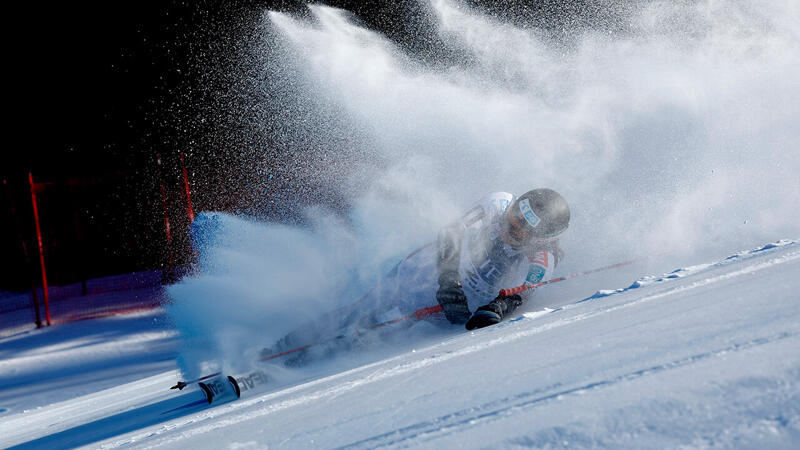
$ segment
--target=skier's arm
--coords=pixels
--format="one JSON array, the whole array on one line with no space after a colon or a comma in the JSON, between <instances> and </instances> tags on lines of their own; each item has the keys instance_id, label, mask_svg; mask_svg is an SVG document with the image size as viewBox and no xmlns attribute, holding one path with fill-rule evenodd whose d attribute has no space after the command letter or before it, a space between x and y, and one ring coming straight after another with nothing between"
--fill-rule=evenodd
<instances>
[{"instance_id":1,"label":"skier's arm","mask_svg":"<svg viewBox=\"0 0 800 450\"><path fill-rule=\"evenodd\" d=\"M461 286L459 271L461 250L461 243L465 228L461 222L457 222L443 228L438 234L436 243L437 247L437 267L439 287L436 296L437 302L441 305L447 319L452 323L465 323L470 316L466 297Z\"/></svg>"},{"instance_id":2,"label":"skier's arm","mask_svg":"<svg viewBox=\"0 0 800 450\"><path fill-rule=\"evenodd\" d=\"M499 323L506 317L515 311L532 293L532 289L523 293L524 297L518 294L504 297L499 296L486 305L479 307L474 314L466 324L468 330L485 327ZM549 251L538 251L529 256L528 272L524 283L532 285L552 278L553 273L556 261L555 255Z\"/></svg>"},{"instance_id":3,"label":"skier's arm","mask_svg":"<svg viewBox=\"0 0 800 450\"><path fill-rule=\"evenodd\" d=\"M528 271L524 282L529 285L533 285L553 278L554 274L554 270L558 260L555 254L550 250L544 250L540 251L537 251L528 256ZM529 290L527 292L528 296L532 295L533 291Z\"/></svg>"},{"instance_id":4,"label":"skier's arm","mask_svg":"<svg viewBox=\"0 0 800 450\"><path fill-rule=\"evenodd\" d=\"M459 274L461 247L461 242L464 232L464 227L459 221L442 228L438 234L436 242L437 248L437 269L439 277L439 284L441 285L443 280L447 281L452 280L459 280L460 276Z\"/></svg>"}]
</instances>

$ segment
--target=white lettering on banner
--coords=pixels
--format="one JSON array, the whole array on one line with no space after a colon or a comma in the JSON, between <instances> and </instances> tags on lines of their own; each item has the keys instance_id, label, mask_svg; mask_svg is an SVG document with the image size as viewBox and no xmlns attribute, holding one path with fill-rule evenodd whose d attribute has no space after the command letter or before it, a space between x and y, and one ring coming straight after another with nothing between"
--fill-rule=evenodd
<instances>
[{"instance_id":1,"label":"white lettering on banner","mask_svg":"<svg viewBox=\"0 0 800 450\"><path fill-rule=\"evenodd\" d=\"M489 271L484 274L484 278L492 282L496 281L497 277L498 277L503 274L502 273L496 266L492 266L492 267Z\"/></svg>"}]
</instances>

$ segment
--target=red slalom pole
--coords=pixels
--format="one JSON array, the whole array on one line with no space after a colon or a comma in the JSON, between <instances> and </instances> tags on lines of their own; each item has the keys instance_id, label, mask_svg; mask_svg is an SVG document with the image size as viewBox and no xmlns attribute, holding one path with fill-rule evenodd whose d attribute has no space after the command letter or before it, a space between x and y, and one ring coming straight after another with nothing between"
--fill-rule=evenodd
<instances>
[{"instance_id":1,"label":"red slalom pole","mask_svg":"<svg viewBox=\"0 0 800 450\"><path fill-rule=\"evenodd\" d=\"M50 327L51 321L49 307L49 297L47 280L45 263L43 249L44 245L43 244L36 195L36 187L32 177L32 173L29 171L29 180L31 191L32 203L36 229L40 259L42 278L46 324Z\"/></svg>"},{"instance_id":2,"label":"red slalom pole","mask_svg":"<svg viewBox=\"0 0 800 450\"><path fill-rule=\"evenodd\" d=\"M442 311L440 304L435 306L425 307L416 311L411 314L370 326L364 330L357 330L348 334L341 334L318 342L305 345L294 348L268 356L261 357L258 361L266 361L274 359L304 350L335 340L345 338L349 336L358 335L367 331L376 329L397 323L413 319L416 320L421 320L427 317Z\"/></svg>"},{"instance_id":3,"label":"red slalom pole","mask_svg":"<svg viewBox=\"0 0 800 450\"><path fill-rule=\"evenodd\" d=\"M647 259L648 258L639 258L635 259L581 272L574 273L533 284L525 284L509 289L502 289L498 292L500 297L504 297L520 293L538 287L563 281L569 279L611 269L617 268ZM407 316L397 319L371 326L370 329L380 327L401 321L412 319L420 320L434 314L443 311L440 305L433 306L422 308Z\"/></svg>"},{"instance_id":4,"label":"red slalom pole","mask_svg":"<svg viewBox=\"0 0 800 450\"><path fill-rule=\"evenodd\" d=\"M545 285L555 283L569 279L611 269L617 268L647 259L648 258L638 258L635 259L606 266L586 271L574 273L564 276L533 284L526 283L516 287L508 289L501 289L499 292L499 296L504 297L516 294Z\"/></svg>"},{"instance_id":5,"label":"red slalom pole","mask_svg":"<svg viewBox=\"0 0 800 450\"><path fill-rule=\"evenodd\" d=\"M157 156L157 164L159 168L159 178L163 212L164 216L165 232L167 244L168 260L168 278L171 283L173 274L173 259L171 239L171 229L170 225L167 201L166 191L163 179L161 175L162 169L162 162L159 154Z\"/></svg>"},{"instance_id":6,"label":"red slalom pole","mask_svg":"<svg viewBox=\"0 0 800 450\"><path fill-rule=\"evenodd\" d=\"M28 250L28 246L23 235L17 212L16 203L8 185L8 180L4 178L3 185L7 186L6 190L6 194L14 222L16 234L21 246L22 253L24 257L25 264L28 269L30 278L32 299L33 306L35 313L35 323L37 328L42 328L42 323L39 305L38 295L36 285L36 279Z\"/></svg>"},{"instance_id":7,"label":"red slalom pole","mask_svg":"<svg viewBox=\"0 0 800 450\"><path fill-rule=\"evenodd\" d=\"M182 170L184 185L185 194L187 202L187 214L190 225L194 219L194 214L191 197L191 193L189 185L187 170L184 161L184 153L180 151L180 159Z\"/></svg>"},{"instance_id":8,"label":"red slalom pole","mask_svg":"<svg viewBox=\"0 0 800 450\"><path fill-rule=\"evenodd\" d=\"M259 358L260 362L272 360L324 344L338 339L342 339L351 336L356 336L366 331L373 330L393 324L410 320L418 321L437 313L443 312L440 304L419 309L408 315L391 320L375 324L363 330L359 330L346 334L341 334L327 339L293 348L277 353ZM568 275L533 284L526 284L508 289L503 289L499 291L499 296L508 296L541 286L558 282L577 277L624 266L648 259L649 258L638 258L635 259ZM218 374L211 374L198 379L185 382L180 381L173 388L181 389L188 384L217 375Z\"/></svg>"},{"instance_id":9,"label":"red slalom pole","mask_svg":"<svg viewBox=\"0 0 800 450\"><path fill-rule=\"evenodd\" d=\"M393 324L410 320L418 321L435 314L442 312L442 307L439 305L432 306L421 308L410 314L402 317L373 325L364 330L357 330L349 334L343 334L314 343L308 344L271 355L260 358L259 361L266 361L274 359L314 347L337 339L341 339L351 335L357 335L367 331L376 329ZM503 297L520 293L538 287L593 273L612 269L628 265L648 258L638 258L635 259L568 275L548 280L533 284L527 284L508 289L500 289L499 296Z\"/></svg>"}]
</instances>

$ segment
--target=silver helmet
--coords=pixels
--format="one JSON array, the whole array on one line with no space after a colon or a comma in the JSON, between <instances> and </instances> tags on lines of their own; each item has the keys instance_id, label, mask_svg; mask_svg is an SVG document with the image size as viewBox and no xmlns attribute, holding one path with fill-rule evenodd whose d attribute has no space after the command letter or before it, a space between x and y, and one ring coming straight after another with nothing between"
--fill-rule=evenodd
<instances>
[{"instance_id":1,"label":"silver helmet","mask_svg":"<svg viewBox=\"0 0 800 450\"><path fill-rule=\"evenodd\" d=\"M503 236L505 241L514 247L523 247L535 241L552 240L556 238L567 229L570 219L570 209L565 199L555 191L547 188L542 188L529 191L519 196L505 211L503 223Z\"/></svg>"}]
</instances>

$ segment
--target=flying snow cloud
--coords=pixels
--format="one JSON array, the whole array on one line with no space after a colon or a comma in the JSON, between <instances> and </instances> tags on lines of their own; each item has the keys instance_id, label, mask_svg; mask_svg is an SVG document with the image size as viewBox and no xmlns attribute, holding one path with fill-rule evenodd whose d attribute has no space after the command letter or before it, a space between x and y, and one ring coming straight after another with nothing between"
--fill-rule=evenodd
<instances>
[{"instance_id":1,"label":"flying snow cloud","mask_svg":"<svg viewBox=\"0 0 800 450\"><path fill-rule=\"evenodd\" d=\"M452 63L446 67L414 59L378 33L359 27L347 12L323 6L311 6L311 22L272 12L268 19L284 39L303 74L314 80L315 94L331 101L355 124L353 132L369 135L369 151L388 161L387 181L379 176L373 178L391 193L430 200L412 215L437 215L446 221L454 216L453 204L463 207L491 189L517 193L545 185L564 193L573 205L573 225L565 246L600 256L610 251L634 252L649 248L692 251L710 246L754 245L761 241L796 235L800 229L800 155L796 148L800 133L793 124L800 116L800 12L791 2L775 2L766 7L748 2L645 2L630 14L630 28L624 32L582 31L569 42L557 42L534 29L521 29L485 16L456 2L433 0L430 11L443 42L465 55L462 64Z\"/></svg>"},{"instance_id":2,"label":"flying snow cloud","mask_svg":"<svg viewBox=\"0 0 800 450\"><path fill-rule=\"evenodd\" d=\"M747 248L766 241L800 236L800 126L800 10L791 0L762 3L747 1L644 2L631 6L624 30L583 29L561 40L535 28L519 28L450 0L434 0L424 7L444 46L440 61L409 54L381 34L363 27L348 12L321 5L310 5L310 19L270 11L263 16L265 37L262 86L271 101L303 116L301 120L279 115L280 126L265 127L289 154L300 136L307 136L303 145L335 150L348 165L329 170L310 170L302 176L321 179L350 199L346 223L319 209L309 212L319 225L300 229L254 223L222 214L216 253L200 254L213 267L173 289L176 308L186 309L193 299L214 295L216 304L203 303L205 316L261 331L263 340L272 340L302 319L354 300L356 290L368 288L396 259L432 238L434 232L487 192L501 190L518 194L537 187L550 187L562 193L572 205L572 223L563 243L568 271L652 251L703 253ZM265 333L261 317L281 324ZM235 306L239 311L214 314L222 306ZM292 289L300 283L306 290L301 296ZM315 158L314 151L303 150L302 158Z\"/></svg>"}]
</instances>

